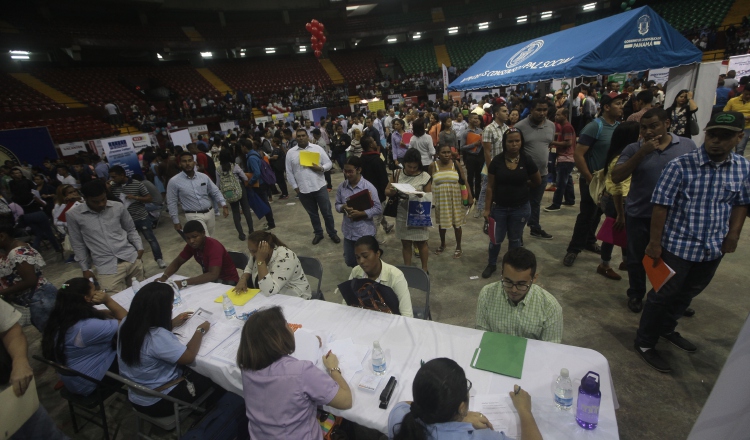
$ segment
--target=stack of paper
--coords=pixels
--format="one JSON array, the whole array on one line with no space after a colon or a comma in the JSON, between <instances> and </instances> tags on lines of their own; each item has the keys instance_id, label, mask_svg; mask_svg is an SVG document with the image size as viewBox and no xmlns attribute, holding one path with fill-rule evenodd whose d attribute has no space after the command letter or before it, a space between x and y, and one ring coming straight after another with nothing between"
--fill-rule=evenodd
<instances>
[{"instance_id":1,"label":"stack of paper","mask_svg":"<svg viewBox=\"0 0 750 440\"><path fill-rule=\"evenodd\" d=\"M482 413L490 422L493 426L494 431L498 432L502 431L507 436L513 438L518 438L520 420L513 406L509 396L497 394L491 395L479 395L471 397L470 402L470 410Z\"/></svg>"},{"instance_id":2,"label":"stack of paper","mask_svg":"<svg viewBox=\"0 0 750 440\"><path fill-rule=\"evenodd\" d=\"M364 345L358 345L353 343L351 338L328 342L328 349L338 357L340 367L344 378L347 382L351 381L355 374L363 369L362 364L369 352L369 347Z\"/></svg>"},{"instance_id":3,"label":"stack of paper","mask_svg":"<svg viewBox=\"0 0 750 440\"><path fill-rule=\"evenodd\" d=\"M231 337L240 330L239 326L220 321L211 326L209 331L203 336L198 354L201 356L207 356L226 340Z\"/></svg>"},{"instance_id":4,"label":"stack of paper","mask_svg":"<svg viewBox=\"0 0 750 440\"><path fill-rule=\"evenodd\" d=\"M398 191L405 194L423 195L426 193L422 191L417 191L411 184L397 183L391 183L392 187L396 189Z\"/></svg>"},{"instance_id":5,"label":"stack of paper","mask_svg":"<svg viewBox=\"0 0 750 440\"><path fill-rule=\"evenodd\" d=\"M172 330L178 336L178 340L183 344L187 344L193 336L198 326L207 321L209 322L212 327L218 322L218 315L207 311L201 308L199 308L185 323Z\"/></svg>"}]
</instances>

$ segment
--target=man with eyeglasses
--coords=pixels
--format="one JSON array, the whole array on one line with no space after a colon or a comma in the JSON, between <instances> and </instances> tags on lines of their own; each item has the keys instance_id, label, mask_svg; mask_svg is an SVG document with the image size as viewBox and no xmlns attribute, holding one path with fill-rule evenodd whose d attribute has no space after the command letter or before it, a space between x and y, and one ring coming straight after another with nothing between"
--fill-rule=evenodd
<instances>
[{"instance_id":1,"label":"man with eyeglasses","mask_svg":"<svg viewBox=\"0 0 750 440\"><path fill-rule=\"evenodd\" d=\"M507 334L533 339L557 343L561 343L563 328L563 318L561 306L551 294L534 283L537 277L536 272L537 265L535 255L527 249L520 247L508 251L503 258L501 281L486 285L480 292L477 308L476 321L476 328L481 330Z\"/></svg>"}]
</instances>

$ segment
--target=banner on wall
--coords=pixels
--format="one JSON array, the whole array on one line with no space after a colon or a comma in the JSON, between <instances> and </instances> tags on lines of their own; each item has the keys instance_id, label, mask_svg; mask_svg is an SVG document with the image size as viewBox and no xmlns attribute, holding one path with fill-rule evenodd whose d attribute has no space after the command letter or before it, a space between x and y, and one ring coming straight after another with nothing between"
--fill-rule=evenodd
<instances>
[{"instance_id":1,"label":"banner on wall","mask_svg":"<svg viewBox=\"0 0 750 440\"><path fill-rule=\"evenodd\" d=\"M196 142L199 135L203 135L204 139L207 138L208 134L209 134L207 125L195 125L197 126L192 126L187 129L189 133L191 138L191 142Z\"/></svg>"},{"instance_id":2,"label":"banner on wall","mask_svg":"<svg viewBox=\"0 0 750 440\"><path fill-rule=\"evenodd\" d=\"M101 139L103 149L108 161L110 167L117 165L122 166L125 170L128 177L130 177L134 174L142 175L141 167L132 140L132 136L124 136L120 137Z\"/></svg>"},{"instance_id":3,"label":"banner on wall","mask_svg":"<svg viewBox=\"0 0 750 440\"><path fill-rule=\"evenodd\" d=\"M230 121L226 122L220 122L220 131L225 132L225 133L230 130L233 129L237 126L235 122L236 121Z\"/></svg>"},{"instance_id":4,"label":"banner on wall","mask_svg":"<svg viewBox=\"0 0 750 440\"><path fill-rule=\"evenodd\" d=\"M735 78L741 78L745 76L750 76L750 54L745 55L741 55L730 57L728 65L728 70L735 70L736 74Z\"/></svg>"},{"instance_id":5,"label":"banner on wall","mask_svg":"<svg viewBox=\"0 0 750 440\"><path fill-rule=\"evenodd\" d=\"M368 102L367 107L369 111L385 110L385 101L379 100L376 101Z\"/></svg>"},{"instance_id":6,"label":"banner on wall","mask_svg":"<svg viewBox=\"0 0 750 440\"><path fill-rule=\"evenodd\" d=\"M45 158L55 159L58 155L53 142L48 131L47 127L35 127L28 128L5 130L0 131L0 164L7 160L12 160L21 163L26 162L32 165L42 166Z\"/></svg>"},{"instance_id":7,"label":"banner on wall","mask_svg":"<svg viewBox=\"0 0 750 440\"><path fill-rule=\"evenodd\" d=\"M274 123L275 123L279 120L281 120L289 122L294 122L294 114L292 113L284 113L282 114L272 114L271 117Z\"/></svg>"},{"instance_id":8,"label":"banner on wall","mask_svg":"<svg viewBox=\"0 0 750 440\"><path fill-rule=\"evenodd\" d=\"M150 136L147 134L137 134L135 135L131 135L132 142L135 149L138 150L148 147L152 145Z\"/></svg>"},{"instance_id":9,"label":"banner on wall","mask_svg":"<svg viewBox=\"0 0 750 440\"><path fill-rule=\"evenodd\" d=\"M74 142L70 143L57 144L62 156L70 156L74 155L79 152L86 152L87 150L85 142Z\"/></svg>"},{"instance_id":10,"label":"banner on wall","mask_svg":"<svg viewBox=\"0 0 750 440\"><path fill-rule=\"evenodd\" d=\"M448 68L444 65L446 64L442 64L443 87L443 99L447 99L448 97L448 93L447 88L449 84Z\"/></svg>"},{"instance_id":11,"label":"banner on wall","mask_svg":"<svg viewBox=\"0 0 750 440\"><path fill-rule=\"evenodd\" d=\"M653 81L657 84L665 85L669 78L669 68L662 69L653 69L649 71L648 76L648 80Z\"/></svg>"},{"instance_id":12,"label":"banner on wall","mask_svg":"<svg viewBox=\"0 0 750 440\"><path fill-rule=\"evenodd\" d=\"M189 144L192 143L192 139L188 130L189 129L181 130L170 132L170 138L174 146L180 146L184 147Z\"/></svg>"},{"instance_id":13,"label":"banner on wall","mask_svg":"<svg viewBox=\"0 0 750 440\"><path fill-rule=\"evenodd\" d=\"M256 124L261 125L259 124L264 124L267 122L271 122L272 120L270 116L260 116L262 117L258 117L254 118Z\"/></svg>"}]
</instances>

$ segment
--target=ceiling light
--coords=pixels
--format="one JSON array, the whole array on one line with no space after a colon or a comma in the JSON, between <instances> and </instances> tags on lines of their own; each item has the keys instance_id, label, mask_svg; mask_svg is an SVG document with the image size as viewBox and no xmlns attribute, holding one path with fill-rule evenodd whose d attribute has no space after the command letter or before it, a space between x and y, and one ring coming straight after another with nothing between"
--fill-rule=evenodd
<instances>
[{"instance_id":1,"label":"ceiling light","mask_svg":"<svg viewBox=\"0 0 750 440\"><path fill-rule=\"evenodd\" d=\"M550 18L553 14L553 12L551 11L541 12L541 18L544 19Z\"/></svg>"},{"instance_id":2,"label":"ceiling light","mask_svg":"<svg viewBox=\"0 0 750 440\"><path fill-rule=\"evenodd\" d=\"M386 40L390 43L396 42L397 40L397 38L389 38Z\"/></svg>"},{"instance_id":3,"label":"ceiling light","mask_svg":"<svg viewBox=\"0 0 750 440\"><path fill-rule=\"evenodd\" d=\"M300 46L299 49L300 52L306 52L306 47L304 46Z\"/></svg>"},{"instance_id":4,"label":"ceiling light","mask_svg":"<svg viewBox=\"0 0 750 440\"><path fill-rule=\"evenodd\" d=\"M240 49L240 52L246 52L246 49Z\"/></svg>"},{"instance_id":5,"label":"ceiling light","mask_svg":"<svg viewBox=\"0 0 750 440\"><path fill-rule=\"evenodd\" d=\"M161 56L158 52L157 54L157 58L159 59L163 59L162 54Z\"/></svg>"},{"instance_id":6,"label":"ceiling light","mask_svg":"<svg viewBox=\"0 0 750 440\"><path fill-rule=\"evenodd\" d=\"M478 23L478 28L479 30L483 30L488 29L489 25L489 22Z\"/></svg>"},{"instance_id":7,"label":"ceiling light","mask_svg":"<svg viewBox=\"0 0 750 440\"><path fill-rule=\"evenodd\" d=\"M450 27L452 28L448 28L448 33L450 34L454 34L458 33L458 27Z\"/></svg>"},{"instance_id":8,"label":"ceiling light","mask_svg":"<svg viewBox=\"0 0 750 440\"><path fill-rule=\"evenodd\" d=\"M200 55L204 58L211 58L212 56L212 52L200 52Z\"/></svg>"},{"instance_id":9,"label":"ceiling light","mask_svg":"<svg viewBox=\"0 0 750 440\"><path fill-rule=\"evenodd\" d=\"M346 9L348 11L352 11L356 10L361 6L356 5L354 6L347 6Z\"/></svg>"},{"instance_id":10,"label":"ceiling light","mask_svg":"<svg viewBox=\"0 0 750 440\"><path fill-rule=\"evenodd\" d=\"M583 5L583 10L586 11L595 9L596 5L596 2L592 3L591 3Z\"/></svg>"},{"instance_id":11,"label":"ceiling light","mask_svg":"<svg viewBox=\"0 0 750 440\"><path fill-rule=\"evenodd\" d=\"M272 47L268 47L264 49L266 54L271 54L276 53L276 52L275 48Z\"/></svg>"},{"instance_id":12,"label":"ceiling light","mask_svg":"<svg viewBox=\"0 0 750 440\"><path fill-rule=\"evenodd\" d=\"M525 16L521 16L517 17L517 23L522 23L527 22L528 17L526 16L528 15L523 15Z\"/></svg>"},{"instance_id":13,"label":"ceiling light","mask_svg":"<svg viewBox=\"0 0 750 440\"><path fill-rule=\"evenodd\" d=\"M11 55L11 59L18 60L29 60L29 55Z\"/></svg>"},{"instance_id":14,"label":"ceiling light","mask_svg":"<svg viewBox=\"0 0 750 440\"><path fill-rule=\"evenodd\" d=\"M12 50L11 49L10 54L19 55L30 55L30 52L28 51L16 50Z\"/></svg>"}]
</instances>

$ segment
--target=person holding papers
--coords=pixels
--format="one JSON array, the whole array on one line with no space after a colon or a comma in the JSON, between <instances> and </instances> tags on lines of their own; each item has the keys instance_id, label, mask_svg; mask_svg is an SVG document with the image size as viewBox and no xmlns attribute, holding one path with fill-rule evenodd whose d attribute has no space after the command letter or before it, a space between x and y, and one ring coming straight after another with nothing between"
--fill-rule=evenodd
<instances>
[{"instance_id":1,"label":"person holding papers","mask_svg":"<svg viewBox=\"0 0 750 440\"><path fill-rule=\"evenodd\" d=\"M172 319L174 291L168 284L153 282L142 287L133 298L127 318L123 319L119 330L117 351L120 373L124 377L147 387L187 402L191 403L201 396L212 386L216 389L210 398L215 401L217 394L224 391L209 379L189 369L182 367L194 363L199 350L203 337L210 328L210 323L206 321L197 326L186 345L182 344L171 330L184 324L190 317L189 313L183 313ZM174 414L174 406L172 402L158 398L129 392L129 399L135 410L153 417L164 417Z\"/></svg>"},{"instance_id":2,"label":"person holding papers","mask_svg":"<svg viewBox=\"0 0 750 440\"><path fill-rule=\"evenodd\" d=\"M706 127L705 144L698 149L678 157L666 165L652 195L653 208L649 242L644 253L653 260L644 259L644 264L651 264L655 267L662 262L674 271L674 276L661 286L658 291L652 289L648 292L635 341L635 350L642 359L657 371L670 373L671 367L654 348L660 336L685 352L694 353L698 348L675 331L677 322L693 299L705 289L711 281L724 255L735 251L750 202L750 161L732 151L742 140L745 120L740 112L720 112L713 115Z\"/></svg>"},{"instance_id":3,"label":"person holding papers","mask_svg":"<svg viewBox=\"0 0 750 440\"><path fill-rule=\"evenodd\" d=\"M318 209L322 213L326 227L326 231L333 242L337 244L341 242L336 230L329 197L323 172L331 170L332 164L330 159L322 147L310 143L307 133L304 129L297 129L296 136L298 145L287 152L286 163L287 178L297 194L311 221L314 231L313 245L317 245L324 238L319 216Z\"/></svg>"},{"instance_id":4,"label":"person holding papers","mask_svg":"<svg viewBox=\"0 0 750 440\"><path fill-rule=\"evenodd\" d=\"M345 181L340 184L336 193L335 210L343 214L342 229L344 237L344 260L346 265L354 268L357 264L354 249L354 243L362 236L375 236L377 231L373 219L381 214L382 210L377 190L373 184L362 177L362 158L351 155L347 160L344 169Z\"/></svg>"},{"instance_id":5,"label":"person holding papers","mask_svg":"<svg viewBox=\"0 0 750 440\"><path fill-rule=\"evenodd\" d=\"M330 352L321 358L327 372L322 371L309 361L296 359L290 356L295 350L294 332L289 328L281 308L277 306L258 311L249 317L243 328L236 361L241 371L249 434L251 439L275 439L320 440L322 436L320 424L316 416L317 407L325 405L344 410L352 407L352 392L342 375L337 356Z\"/></svg>"},{"instance_id":6,"label":"person holding papers","mask_svg":"<svg viewBox=\"0 0 750 440\"><path fill-rule=\"evenodd\" d=\"M476 328L481 330L512 335L532 339L560 343L563 335L563 318L561 306L551 294L539 286L535 284L537 264L535 255L527 249L522 247L512 249L505 254L502 261L502 277L501 281L486 285L480 292L477 305Z\"/></svg>"},{"instance_id":7,"label":"person holding papers","mask_svg":"<svg viewBox=\"0 0 750 440\"><path fill-rule=\"evenodd\" d=\"M268 296L279 294L300 297L306 299L310 299L312 295L310 286L297 255L272 233L264 231L255 231L249 235L247 243L248 249L251 256L242 276L236 286L235 291L242 294L248 287L260 289L262 295Z\"/></svg>"},{"instance_id":8,"label":"person holding papers","mask_svg":"<svg viewBox=\"0 0 750 440\"><path fill-rule=\"evenodd\" d=\"M466 377L463 368L450 358L438 358L429 361L421 366L414 379L412 386L413 402L398 402L391 411L388 420L388 440L511 440L504 432L495 430L487 417L479 412L469 411L469 393L473 384ZM531 396L519 386L515 385L514 389L509 395L521 421L521 440L541 440L542 438L531 410Z\"/></svg>"},{"instance_id":9,"label":"person holding papers","mask_svg":"<svg viewBox=\"0 0 750 440\"><path fill-rule=\"evenodd\" d=\"M192 285L214 282L235 286L239 279L236 268L224 246L217 240L207 236L202 222L197 220L189 220L182 229L187 243L181 253L172 261L158 280L164 282L193 256L202 269L202 275L196 276L178 281L177 285L182 288Z\"/></svg>"},{"instance_id":10,"label":"person holding papers","mask_svg":"<svg viewBox=\"0 0 750 440\"><path fill-rule=\"evenodd\" d=\"M96 290L94 284L84 277L67 280L58 291L56 301L42 339L42 353L44 357L93 378L119 387L117 382L105 376L106 371L119 372L113 343L116 339L119 322L126 317L127 311L105 292ZM90 381L75 376L60 376L66 389L73 393L86 396L95 391L96 386ZM94 305L103 304L107 307L107 311L97 310Z\"/></svg>"}]
</instances>

